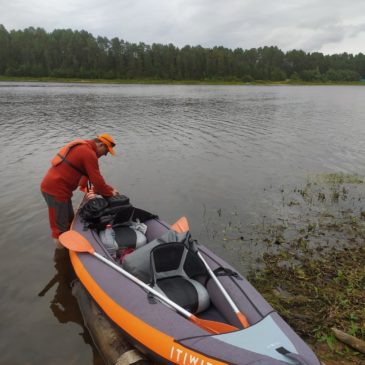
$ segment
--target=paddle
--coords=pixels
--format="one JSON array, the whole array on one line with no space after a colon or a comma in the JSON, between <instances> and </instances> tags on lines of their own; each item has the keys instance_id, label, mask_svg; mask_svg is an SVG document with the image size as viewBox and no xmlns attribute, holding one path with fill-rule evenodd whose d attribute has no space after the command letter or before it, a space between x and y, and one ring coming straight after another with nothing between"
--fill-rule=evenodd
<instances>
[{"instance_id":1,"label":"paddle","mask_svg":"<svg viewBox=\"0 0 365 365\"><path fill-rule=\"evenodd\" d=\"M70 230L60 235L59 239L62 245L72 251L79 252L89 253L98 259L114 269L129 279L167 304L172 307L178 312L200 327L214 334L218 334L230 332L238 330L236 327L224 323L213 321L200 319L157 291L152 288L148 285L116 264L97 253L88 240L76 231Z\"/></svg>"},{"instance_id":2,"label":"paddle","mask_svg":"<svg viewBox=\"0 0 365 365\"><path fill-rule=\"evenodd\" d=\"M242 313L240 311L231 298L214 273L209 266L200 253L196 247L195 250L198 256L204 264L209 274L213 279L224 296L234 311L237 317L244 328L248 328L250 326L246 316ZM174 223L171 227L173 229L179 233L189 232L189 225L186 217L181 217L178 221Z\"/></svg>"}]
</instances>

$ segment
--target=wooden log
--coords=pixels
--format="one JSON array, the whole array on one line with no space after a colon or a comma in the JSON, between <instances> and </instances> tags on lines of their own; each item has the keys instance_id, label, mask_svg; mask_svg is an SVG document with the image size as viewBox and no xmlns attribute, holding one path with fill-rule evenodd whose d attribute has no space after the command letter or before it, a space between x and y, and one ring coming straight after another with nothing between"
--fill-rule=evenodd
<instances>
[{"instance_id":1,"label":"wooden log","mask_svg":"<svg viewBox=\"0 0 365 365\"><path fill-rule=\"evenodd\" d=\"M363 341L353 336L349 335L342 331L338 329L334 328L332 328L332 330L336 338L340 341L348 345L354 349L360 352L365 354L365 341Z\"/></svg>"},{"instance_id":2,"label":"wooden log","mask_svg":"<svg viewBox=\"0 0 365 365\"><path fill-rule=\"evenodd\" d=\"M128 342L117 329L114 324L110 321L88 293L80 281L76 280L73 284L72 291L78 302L84 321L85 325L89 331L94 343L102 356L106 364L111 365L152 365L153 363L148 360L136 349L132 346Z\"/></svg>"}]
</instances>

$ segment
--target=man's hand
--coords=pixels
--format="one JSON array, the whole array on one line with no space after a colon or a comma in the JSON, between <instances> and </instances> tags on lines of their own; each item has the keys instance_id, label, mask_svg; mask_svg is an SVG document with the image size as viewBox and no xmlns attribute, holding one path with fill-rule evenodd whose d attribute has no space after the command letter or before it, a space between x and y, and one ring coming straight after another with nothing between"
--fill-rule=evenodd
<instances>
[{"instance_id":1,"label":"man's hand","mask_svg":"<svg viewBox=\"0 0 365 365\"><path fill-rule=\"evenodd\" d=\"M114 188L112 192L113 196L119 195L119 192L115 189Z\"/></svg>"}]
</instances>

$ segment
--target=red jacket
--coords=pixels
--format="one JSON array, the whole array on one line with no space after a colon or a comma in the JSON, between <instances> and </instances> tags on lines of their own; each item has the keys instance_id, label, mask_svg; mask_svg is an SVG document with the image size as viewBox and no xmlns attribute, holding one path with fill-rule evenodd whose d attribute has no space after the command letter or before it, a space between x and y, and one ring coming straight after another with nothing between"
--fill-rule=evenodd
<instances>
[{"instance_id":1,"label":"red jacket","mask_svg":"<svg viewBox=\"0 0 365 365\"><path fill-rule=\"evenodd\" d=\"M82 174L65 162L61 162L59 165L51 167L46 174L41 183L41 191L54 196L61 201L66 201L70 199L74 190L76 190L79 185L85 185L87 180ZM112 196L113 187L107 185L104 179L100 173L97 154L97 150L95 142L87 139L86 144L79 144L71 149L66 158L70 163L86 174L91 182L94 186L94 190L99 194L105 196Z\"/></svg>"}]
</instances>

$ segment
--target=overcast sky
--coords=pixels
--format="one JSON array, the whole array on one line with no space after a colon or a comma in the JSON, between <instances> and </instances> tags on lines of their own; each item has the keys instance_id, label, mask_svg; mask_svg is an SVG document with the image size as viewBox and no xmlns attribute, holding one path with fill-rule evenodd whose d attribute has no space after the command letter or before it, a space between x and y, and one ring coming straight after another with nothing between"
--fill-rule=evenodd
<instances>
[{"instance_id":1,"label":"overcast sky","mask_svg":"<svg viewBox=\"0 0 365 365\"><path fill-rule=\"evenodd\" d=\"M266 46L276 46L283 50L301 49L307 52L319 51L325 54L330 54L347 52L352 54L365 53L365 0L189 0L0 0L0 22L8 31L22 29L30 26L42 28L49 32L58 29L86 30L96 36L104 36L110 39L116 37L134 43L143 42L147 44L158 43L166 44L171 43L179 47L186 45L209 47L219 46L248 49Z\"/></svg>"}]
</instances>

